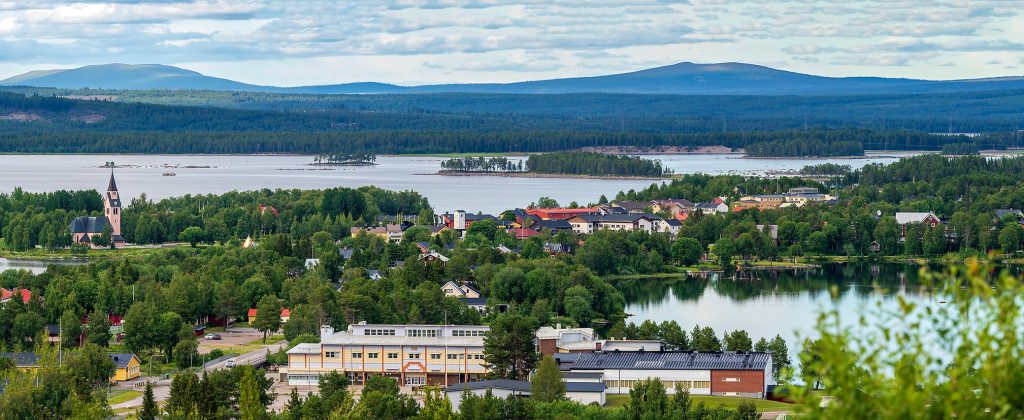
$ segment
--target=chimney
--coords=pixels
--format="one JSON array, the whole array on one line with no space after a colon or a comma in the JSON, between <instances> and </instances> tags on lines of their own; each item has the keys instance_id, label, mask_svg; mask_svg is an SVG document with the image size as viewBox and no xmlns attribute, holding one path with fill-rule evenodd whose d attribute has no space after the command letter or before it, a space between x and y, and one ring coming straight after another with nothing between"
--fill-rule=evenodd
<instances>
[{"instance_id":1,"label":"chimney","mask_svg":"<svg viewBox=\"0 0 1024 420\"><path fill-rule=\"evenodd\" d=\"M556 323L556 330L561 330L562 328L562 324L560 323Z\"/></svg>"},{"instance_id":2,"label":"chimney","mask_svg":"<svg viewBox=\"0 0 1024 420\"><path fill-rule=\"evenodd\" d=\"M320 328L320 341L322 342L326 339L332 336L335 332L333 327L329 325L322 325Z\"/></svg>"}]
</instances>

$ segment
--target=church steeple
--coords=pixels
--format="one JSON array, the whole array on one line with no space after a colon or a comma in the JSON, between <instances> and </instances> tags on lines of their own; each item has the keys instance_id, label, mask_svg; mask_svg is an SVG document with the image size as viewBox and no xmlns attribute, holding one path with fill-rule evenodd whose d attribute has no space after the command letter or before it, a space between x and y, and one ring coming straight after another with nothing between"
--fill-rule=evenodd
<instances>
[{"instance_id":1,"label":"church steeple","mask_svg":"<svg viewBox=\"0 0 1024 420\"><path fill-rule=\"evenodd\" d=\"M117 191L117 188L113 172L113 169L111 169L111 173L108 185L107 191Z\"/></svg>"}]
</instances>

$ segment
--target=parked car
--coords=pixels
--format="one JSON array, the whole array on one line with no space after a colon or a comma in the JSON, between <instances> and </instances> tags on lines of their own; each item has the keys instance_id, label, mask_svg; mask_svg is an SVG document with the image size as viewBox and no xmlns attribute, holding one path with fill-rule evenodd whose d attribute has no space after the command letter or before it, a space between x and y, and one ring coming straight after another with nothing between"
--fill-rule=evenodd
<instances>
[{"instance_id":1,"label":"parked car","mask_svg":"<svg viewBox=\"0 0 1024 420\"><path fill-rule=\"evenodd\" d=\"M235 367L236 363L236 360L234 359L229 359L226 363L225 367L227 368L231 368Z\"/></svg>"},{"instance_id":2,"label":"parked car","mask_svg":"<svg viewBox=\"0 0 1024 420\"><path fill-rule=\"evenodd\" d=\"M207 333L204 337L205 339L210 340L221 340L221 338L222 338L220 334L211 333Z\"/></svg>"}]
</instances>

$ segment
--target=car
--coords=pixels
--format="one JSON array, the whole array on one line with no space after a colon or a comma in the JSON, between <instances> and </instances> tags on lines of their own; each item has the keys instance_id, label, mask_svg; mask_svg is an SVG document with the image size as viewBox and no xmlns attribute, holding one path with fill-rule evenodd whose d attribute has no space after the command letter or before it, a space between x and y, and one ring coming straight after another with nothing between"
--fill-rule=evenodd
<instances>
[{"instance_id":1,"label":"car","mask_svg":"<svg viewBox=\"0 0 1024 420\"><path fill-rule=\"evenodd\" d=\"M236 363L236 360L234 359L230 359L226 362L225 367L230 368L231 368L235 367Z\"/></svg>"},{"instance_id":2,"label":"car","mask_svg":"<svg viewBox=\"0 0 1024 420\"><path fill-rule=\"evenodd\" d=\"M214 340L215 338L215 334L211 333L207 333L206 335L205 333L204 339L210 340Z\"/></svg>"}]
</instances>

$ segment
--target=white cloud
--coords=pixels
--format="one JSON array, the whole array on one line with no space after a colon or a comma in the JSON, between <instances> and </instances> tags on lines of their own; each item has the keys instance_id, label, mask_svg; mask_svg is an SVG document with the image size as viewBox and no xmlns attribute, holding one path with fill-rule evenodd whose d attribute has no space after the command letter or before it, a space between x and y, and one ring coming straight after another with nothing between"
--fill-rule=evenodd
<instances>
[{"instance_id":1,"label":"white cloud","mask_svg":"<svg viewBox=\"0 0 1024 420\"><path fill-rule=\"evenodd\" d=\"M32 63L70 66L107 62L184 63L217 75L255 83L300 84L362 80L436 82L517 80L616 72L683 61L713 62L736 61L775 65L791 70L831 75L870 74L916 77L974 77L998 75L1004 64L1019 61L1024 53L1024 13L1008 1L927 0L914 2L823 0L695 0L691 1L627 0L413 0L291 1L257 0L0 0L0 69L22 69ZM323 66L299 64L277 74L261 69L282 68L267 64L284 61L292 63L361 63L352 70L325 74ZM382 71L399 63L413 67L400 72ZM943 63L960 62L953 76Z\"/></svg>"}]
</instances>

